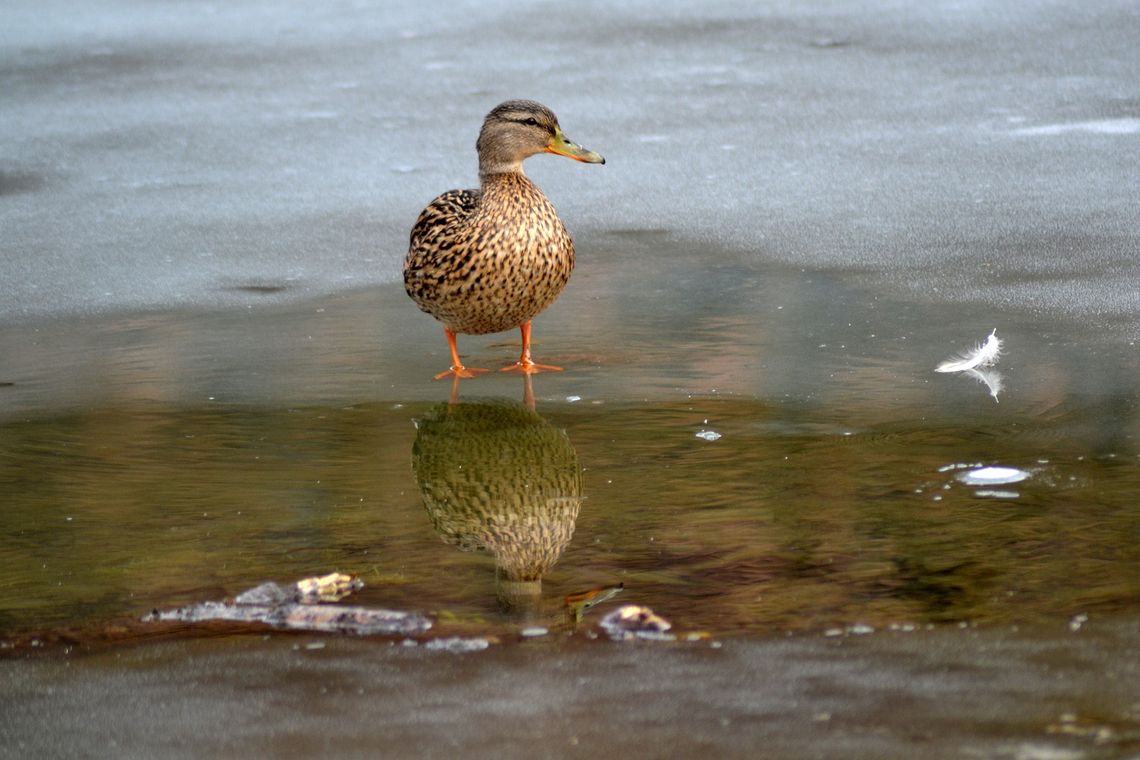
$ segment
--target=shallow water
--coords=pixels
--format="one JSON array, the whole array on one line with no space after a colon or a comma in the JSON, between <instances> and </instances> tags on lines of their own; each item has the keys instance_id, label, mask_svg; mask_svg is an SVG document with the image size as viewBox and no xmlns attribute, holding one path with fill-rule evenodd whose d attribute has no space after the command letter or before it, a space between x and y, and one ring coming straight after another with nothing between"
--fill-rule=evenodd
<instances>
[{"instance_id":1,"label":"shallow water","mask_svg":"<svg viewBox=\"0 0 1140 760\"><path fill-rule=\"evenodd\" d=\"M637 266L610 255L581 268L564 297L536 322L536 359L567 367L532 379L533 410L524 379L498 374L463 382L457 391L429 377L446 365L446 346L435 322L415 310L398 287L383 287L290 307L250 305L243 311L128 315L101 321L49 323L1 332L0 490L6 495L0 518L0 638L19 639L64 628L93 630L149 611L231 595L268 579L285 581L333 570L359 574L368 585L353 602L431 613L441 626L499 633L559 619L563 595L624 582L619 601L647 604L683 629L725 635L890 624L1066 622L1078 615L1135 613L1140 599L1140 484L1135 355L1130 347L1097 342L1077 328L892 301L851 288L845 276L758 268L728 253L689 250L647 230L612 234L598 243L624 249ZM999 396L970 377L934 374L933 366L996 329L1006 342ZM461 350L472 365L498 367L514 359L516 335L461 338ZM960 476L981 465L1016 468L1017 482L970 484Z\"/></svg>"}]
</instances>

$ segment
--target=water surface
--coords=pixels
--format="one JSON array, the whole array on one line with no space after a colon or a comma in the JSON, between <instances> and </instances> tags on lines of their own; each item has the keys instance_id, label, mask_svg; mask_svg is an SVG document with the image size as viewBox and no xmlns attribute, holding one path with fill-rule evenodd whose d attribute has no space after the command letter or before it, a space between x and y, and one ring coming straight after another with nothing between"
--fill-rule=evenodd
<instances>
[{"instance_id":1,"label":"water surface","mask_svg":"<svg viewBox=\"0 0 1140 760\"><path fill-rule=\"evenodd\" d=\"M564 297L536 322L536 358L568 368L532 379L494 374L452 386L429 378L446 364L446 345L434 321L416 311L397 286L371 289L298 306L257 306L236 311L143 314L4 330L0 482L3 493L0 634L18 638L64 628L95 628L160 608L225 597L269 579L284 581L334 570L358 574L368 583L357 602L420 611L466 629L502 632L559 618L562 595L624 582L622 601L648 604L682 628L724 635L867 626L1068 621L1078 615L1135 612L1140 597L1136 361L1127 347L1087 339L1077 328L891 301L853 288L843 275L751 267L728 253L700 251L707 267L650 231L610 237L633 256L658 255L652 265L583 267ZM933 365L996 329L1007 342L999 394L968 376L934 374ZM496 368L515 358L517 335L460 339L468 363ZM1017 479L972 484L962 475L982 466L1014 468Z\"/></svg>"}]
</instances>

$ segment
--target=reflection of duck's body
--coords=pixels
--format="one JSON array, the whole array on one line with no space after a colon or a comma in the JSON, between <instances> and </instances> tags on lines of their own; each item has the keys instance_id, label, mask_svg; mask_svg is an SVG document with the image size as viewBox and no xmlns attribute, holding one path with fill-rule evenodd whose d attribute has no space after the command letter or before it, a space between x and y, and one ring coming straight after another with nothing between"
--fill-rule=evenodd
<instances>
[{"instance_id":1,"label":"reflection of duck's body","mask_svg":"<svg viewBox=\"0 0 1140 760\"><path fill-rule=\"evenodd\" d=\"M463 366L457 353L456 333L485 334L520 327L523 345L519 362L506 368L528 373L559 368L536 364L530 357L530 321L554 301L569 280L574 264L574 244L548 198L523 174L522 161L536 153L548 152L590 163L605 163L601 156L566 140L552 111L534 101L516 100L501 104L487 115L477 141L481 189L447 191L431 202L421 213L412 230L404 271L405 290L420 308L443 323L452 356L452 367L436 376L470 377L477 370Z\"/></svg>"},{"instance_id":2,"label":"reflection of duck's body","mask_svg":"<svg viewBox=\"0 0 1140 760\"><path fill-rule=\"evenodd\" d=\"M437 406L416 423L418 430L413 450L413 468L429 517L443 539L463 550L486 550L494 556L501 600L509 609L529 608L538 603L543 575L556 563L571 539L582 500L582 480L576 452L564 432L553 427L533 410L513 402L501 401L485 403L462 403Z\"/></svg>"}]
</instances>

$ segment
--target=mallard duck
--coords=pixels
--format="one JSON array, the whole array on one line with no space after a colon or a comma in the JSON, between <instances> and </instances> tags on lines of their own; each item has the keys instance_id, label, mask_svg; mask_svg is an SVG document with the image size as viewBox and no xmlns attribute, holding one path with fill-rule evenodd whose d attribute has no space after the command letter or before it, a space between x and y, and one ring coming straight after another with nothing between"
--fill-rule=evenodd
<instances>
[{"instance_id":1,"label":"mallard duck","mask_svg":"<svg viewBox=\"0 0 1140 760\"><path fill-rule=\"evenodd\" d=\"M435 198L421 213L411 231L409 251L403 268L405 288L418 307L442 322L451 353L452 366L435 377L469 377L488 370L463 366L457 350L456 334L485 334L520 328L523 350L517 362L502 369L530 373L561 368L533 362L530 349L531 320L555 300L569 280L575 259L572 240L549 200L523 173L522 162L529 157L545 151L587 163L604 164L605 158L565 139L554 112L537 102L513 99L497 106L486 116L477 141L480 189L451 190Z\"/></svg>"}]
</instances>

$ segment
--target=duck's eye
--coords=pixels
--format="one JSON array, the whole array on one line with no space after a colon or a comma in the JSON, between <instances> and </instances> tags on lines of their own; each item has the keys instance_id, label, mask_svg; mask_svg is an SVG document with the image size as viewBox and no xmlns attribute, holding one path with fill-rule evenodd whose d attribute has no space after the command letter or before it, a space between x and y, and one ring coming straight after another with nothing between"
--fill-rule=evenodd
<instances>
[{"instance_id":1,"label":"duck's eye","mask_svg":"<svg viewBox=\"0 0 1140 760\"><path fill-rule=\"evenodd\" d=\"M524 123L531 126L538 126L538 122L536 118L532 117L528 117Z\"/></svg>"}]
</instances>

